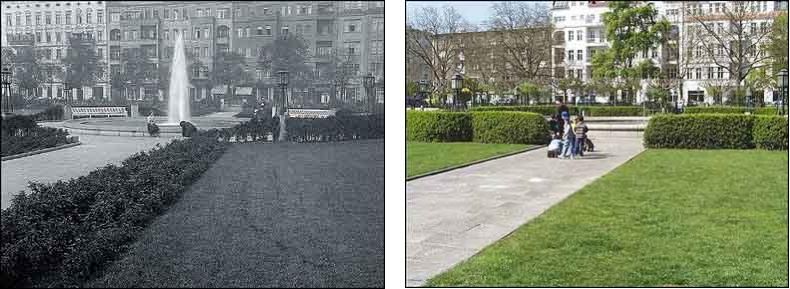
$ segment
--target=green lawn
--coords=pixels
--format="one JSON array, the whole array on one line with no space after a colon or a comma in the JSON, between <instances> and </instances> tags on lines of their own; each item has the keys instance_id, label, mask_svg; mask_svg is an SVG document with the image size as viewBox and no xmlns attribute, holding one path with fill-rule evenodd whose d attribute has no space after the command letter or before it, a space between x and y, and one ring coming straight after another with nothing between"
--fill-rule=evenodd
<instances>
[{"instance_id":1,"label":"green lawn","mask_svg":"<svg viewBox=\"0 0 790 289\"><path fill-rule=\"evenodd\" d=\"M624 287L643 286L755 286L788 286L788 159L786 151L775 152L755 150L648 150L550 209L540 216L456 267L429 280L430 286L620 286Z\"/></svg>"},{"instance_id":2,"label":"green lawn","mask_svg":"<svg viewBox=\"0 0 790 289\"><path fill-rule=\"evenodd\" d=\"M437 143L415 142L407 142L407 177L413 176L444 168L463 164L527 148L531 145L515 144L487 144L466 142L444 143Z\"/></svg>"}]
</instances>

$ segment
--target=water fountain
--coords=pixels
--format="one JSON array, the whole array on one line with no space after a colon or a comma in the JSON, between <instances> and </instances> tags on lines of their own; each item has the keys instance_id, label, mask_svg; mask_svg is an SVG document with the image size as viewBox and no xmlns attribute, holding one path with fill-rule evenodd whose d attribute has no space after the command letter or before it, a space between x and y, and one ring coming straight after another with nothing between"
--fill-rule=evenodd
<instances>
[{"instance_id":1,"label":"water fountain","mask_svg":"<svg viewBox=\"0 0 790 289\"><path fill-rule=\"evenodd\" d=\"M188 91L189 80L187 75L187 71L183 35L179 33L176 37L173 59L171 66L169 88L169 97L168 122L162 125L177 125L182 121L190 121L190 101Z\"/></svg>"}]
</instances>

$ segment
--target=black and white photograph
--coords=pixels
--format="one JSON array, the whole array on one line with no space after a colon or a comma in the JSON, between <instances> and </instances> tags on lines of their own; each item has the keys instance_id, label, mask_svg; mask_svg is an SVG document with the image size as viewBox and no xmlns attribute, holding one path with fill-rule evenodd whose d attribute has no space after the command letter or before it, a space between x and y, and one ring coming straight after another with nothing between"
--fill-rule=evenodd
<instances>
[{"instance_id":1,"label":"black and white photograph","mask_svg":"<svg viewBox=\"0 0 790 289\"><path fill-rule=\"evenodd\" d=\"M384 1L2 1L2 174L0 256L0 288L31 287L384 287Z\"/></svg>"}]
</instances>

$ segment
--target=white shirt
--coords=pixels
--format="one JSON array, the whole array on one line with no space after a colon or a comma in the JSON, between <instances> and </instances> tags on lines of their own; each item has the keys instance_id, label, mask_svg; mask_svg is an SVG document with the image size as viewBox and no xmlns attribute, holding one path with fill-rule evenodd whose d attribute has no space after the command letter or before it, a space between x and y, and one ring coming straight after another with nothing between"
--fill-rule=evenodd
<instances>
[{"instance_id":1,"label":"white shirt","mask_svg":"<svg viewBox=\"0 0 790 289\"><path fill-rule=\"evenodd\" d=\"M558 139L553 139L550 143L548 147L548 150L559 150L561 145L561 141Z\"/></svg>"}]
</instances>

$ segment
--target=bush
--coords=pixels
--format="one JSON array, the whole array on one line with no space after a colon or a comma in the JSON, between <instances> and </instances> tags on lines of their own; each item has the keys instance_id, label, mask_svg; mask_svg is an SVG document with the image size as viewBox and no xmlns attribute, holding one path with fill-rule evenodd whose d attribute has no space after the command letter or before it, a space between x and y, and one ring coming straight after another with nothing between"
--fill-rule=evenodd
<instances>
[{"instance_id":1,"label":"bush","mask_svg":"<svg viewBox=\"0 0 790 289\"><path fill-rule=\"evenodd\" d=\"M406 118L406 138L410 141L438 142L472 141L472 120L471 115L467 113L451 112L435 112L413 111L407 111Z\"/></svg>"},{"instance_id":2,"label":"bush","mask_svg":"<svg viewBox=\"0 0 790 289\"><path fill-rule=\"evenodd\" d=\"M145 152L138 153L123 161L121 166L109 165L78 178L49 184L31 183L28 191L13 198L12 206L2 211L0 238L3 245L0 252L0 287L67 287L80 286L106 262L119 256L125 249L152 220L178 199L187 186L193 183L224 151L225 145L212 138L198 136L187 140L175 140L168 145Z\"/></svg>"},{"instance_id":3,"label":"bush","mask_svg":"<svg viewBox=\"0 0 790 289\"><path fill-rule=\"evenodd\" d=\"M639 106L584 106L577 109L584 112L585 116L641 116L645 115L643 107Z\"/></svg>"},{"instance_id":4,"label":"bush","mask_svg":"<svg viewBox=\"0 0 790 289\"><path fill-rule=\"evenodd\" d=\"M40 127L35 121L36 116L22 116L19 115L3 118L0 130L0 156L8 156L62 145L69 143L68 134L65 130L46 127Z\"/></svg>"},{"instance_id":5,"label":"bush","mask_svg":"<svg viewBox=\"0 0 790 289\"><path fill-rule=\"evenodd\" d=\"M755 116L735 114L692 114L690 115L658 115L651 118L644 133L644 142L646 147L651 148L717 149L746 149L755 147L754 134L759 134L761 146L767 146L775 141L786 144L786 128L785 132L785 139L780 140L776 139L777 135L763 131L764 121L755 122ZM753 132L753 128L757 129L759 133Z\"/></svg>"},{"instance_id":6,"label":"bush","mask_svg":"<svg viewBox=\"0 0 790 289\"><path fill-rule=\"evenodd\" d=\"M788 150L788 119L781 116L755 116L753 128L753 141L756 147L761 149L776 150Z\"/></svg>"},{"instance_id":7,"label":"bush","mask_svg":"<svg viewBox=\"0 0 790 289\"><path fill-rule=\"evenodd\" d=\"M473 138L474 142L487 143L533 144L544 144L549 142L549 127L547 122L544 117L536 113L516 112L476 112L472 113Z\"/></svg>"},{"instance_id":8,"label":"bush","mask_svg":"<svg viewBox=\"0 0 790 289\"><path fill-rule=\"evenodd\" d=\"M778 115L778 109L775 107L759 107L754 110L754 114L759 115Z\"/></svg>"},{"instance_id":9,"label":"bush","mask_svg":"<svg viewBox=\"0 0 790 289\"><path fill-rule=\"evenodd\" d=\"M697 106L693 107L688 107L684 108L684 113L691 114L699 114L703 113L714 114L742 114L746 111L746 107L722 106L714 106L704 107Z\"/></svg>"},{"instance_id":10,"label":"bush","mask_svg":"<svg viewBox=\"0 0 790 289\"><path fill-rule=\"evenodd\" d=\"M473 112L494 111L507 111L530 112L540 114L546 116L554 115L557 111L557 107L553 105L544 105L540 106L490 106L474 107L469 110ZM577 115L578 113L577 108L573 106L568 106L571 115Z\"/></svg>"},{"instance_id":11,"label":"bush","mask_svg":"<svg viewBox=\"0 0 790 289\"><path fill-rule=\"evenodd\" d=\"M33 116L36 121L55 120L63 120L63 105L50 105L42 112L37 113L33 115Z\"/></svg>"}]
</instances>

